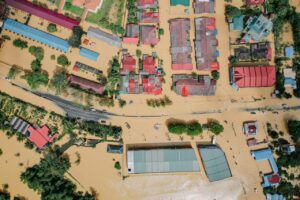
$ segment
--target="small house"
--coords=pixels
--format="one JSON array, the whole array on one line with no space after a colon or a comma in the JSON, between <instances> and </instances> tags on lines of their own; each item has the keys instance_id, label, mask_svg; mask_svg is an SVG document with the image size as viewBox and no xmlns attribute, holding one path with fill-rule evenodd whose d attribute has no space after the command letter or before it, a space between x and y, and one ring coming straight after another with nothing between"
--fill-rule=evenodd
<instances>
[{"instance_id":1,"label":"small house","mask_svg":"<svg viewBox=\"0 0 300 200\"><path fill-rule=\"evenodd\" d=\"M249 122L244 122L243 125L243 130L245 135L248 136L256 136L258 134L259 130L259 125L257 121L247 121Z\"/></svg>"},{"instance_id":2,"label":"small house","mask_svg":"<svg viewBox=\"0 0 300 200\"><path fill-rule=\"evenodd\" d=\"M293 152L295 152L295 150L296 150L294 145L287 144L283 144L285 145L282 145L281 150L282 152L289 155Z\"/></svg>"},{"instance_id":3,"label":"small house","mask_svg":"<svg viewBox=\"0 0 300 200\"><path fill-rule=\"evenodd\" d=\"M108 144L107 147L107 152L110 153L123 154L123 145L118 145Z\"/></svg>"},{"instance_id":4,"label":"small house","mask_svg":"<svg viewBox=\"0 0 300 200\"><path fill-rule=\"evenodd\" d=\"M242 31L244 27L244 16L242 15L240 16L239 16L232 18L230 22L229 21L229 26L231 31Z\"/></svg>"},{"instance_id":5,"label":"small house","mask_svg":"<svg viewBox=\"0 0 300 200\"><path fill-rule=\"evenodd\" d=\"M292 46L287 46L289 47L285 47L284 51L285 53L285 57L289 58L289 59L293 58L294 54L294 47Z\"/></svg>"}]
</instances>

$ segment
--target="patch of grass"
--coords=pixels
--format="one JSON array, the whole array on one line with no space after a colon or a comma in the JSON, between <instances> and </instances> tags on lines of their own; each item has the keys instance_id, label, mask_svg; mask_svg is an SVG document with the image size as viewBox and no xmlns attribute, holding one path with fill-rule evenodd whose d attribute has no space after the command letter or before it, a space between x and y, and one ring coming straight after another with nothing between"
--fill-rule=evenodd
<instances>
[{"instance_id":1,"label":"patch of grass","mask_svg":"<svg viewBox=\"0 0 300 200\"><path fill-rule=\"evenodd\" d=\"M70 0L66 0L64 8L62 9L65 10L69 11L79 17L81 17L83 13L84 9L76 6L72 5L72 1ZM70 6L69 7L65 5L68 3L69 3Z\"/></svg>"}]
</instances>

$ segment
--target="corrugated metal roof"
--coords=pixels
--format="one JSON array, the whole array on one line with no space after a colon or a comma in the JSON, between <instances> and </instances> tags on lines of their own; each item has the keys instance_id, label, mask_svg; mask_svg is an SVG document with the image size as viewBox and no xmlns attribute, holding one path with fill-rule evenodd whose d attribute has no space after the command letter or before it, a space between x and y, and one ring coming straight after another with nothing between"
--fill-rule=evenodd
<instances>
[{"instance_id":1,"label":"corrugated metal roof","mask_svg":"<svg viewBox=\"0 0 300 200\"><path fill-rule=\"evenodd\" d=\"M190 5L190 1L188 0L170 0L171 7L172 6L181 5L185 6L189 6Z\"/></svg>"},{"instance_id":2,"label":"corrugated metal roof","mask_svg":"<svg viewBox=\"0 0 300 200\"><path fill-rule=\"evenodd\" d=\"M92 37L107 43L114 46L121 47L121 44L122 40L118 36L111 34L105 32L97 28L91 27L89 27L88 30L87 35L90 37Z\"/></svg>"},{"instance_id":3,"label":"corrugated metal roof","mask_svg":"<svg viewBox=\"0 0 300 200\"><path fill-rule=\"evenodd\" d=\"M60 50L64 52L68 52L70 48L68 42L62 39L39 30L35 29L31 27L18 22L10 19L6 19L3 27L4 29L9 30L15 33L19 34L23 36L42 43L54 48Z\"/></svg>"},{"instance_id":4,"label":"corrugated metal roof","mask_svg":"<svg viewBox=\"0 0 300 200\"><path fill-rule=\"evenodd\" d=\"M200 170L194 150L191 148L172 148L147 149L128 150L127 155L127 160L129 173L157 173L180 172L196 172Z\"/></svg>"},{"instance_id":5,"label":"corrugated metal roof","mask_svg":"<svg viewBox=\"0 0 300 200\"><path fill-rule=\"evenodd\" d=\"M80 55L91 60L96 61L98 60L99 54L100 53L95 52L85 48L81 47L80 50Z\"/></svg>"},{"instance_id":6,"label":"corrugated metal roof","mask_svg":"<svg viewBox=\"0 0 300 200\"><path fill-rule=\"evenodd\" d=\"M223 151L218 147L214 145L210 145L208 146L199 146L199 149L206 173L210 181L216 181L224 179L232 176L227 161L226 157Z\"/></svg>"}]
</instances>

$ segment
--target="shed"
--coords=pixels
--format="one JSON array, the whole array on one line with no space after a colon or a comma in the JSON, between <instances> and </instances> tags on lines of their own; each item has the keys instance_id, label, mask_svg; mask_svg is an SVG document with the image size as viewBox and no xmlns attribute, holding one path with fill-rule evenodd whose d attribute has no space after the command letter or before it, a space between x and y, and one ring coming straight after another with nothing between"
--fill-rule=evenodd
<instances>
[{"instance_id":1,"label":"shed","mask_svg":"<svg viewBox=\"0 0 300 200\"><path fill-rule=\"evenodd\" d=\"M230 30L235 31L242 31L244 27L244 17L242 14L241 16L235 17L234 17L230 23Z\"/></svg>"},{"instance_id":2,"label":"shed","mask_svg":"<svg viewBox=\"0 0 300 200\"><path fill-rule=\"evenodd\" d=\"M81 47L80 50L79 54L84 57L94 61L97 61L99 56L99 53L95 52L85 48Z\"/></svg>"},{"instance_id":3,"label":"shed","mask_svg":"<svg viewBox=\"0 0 300 200\"><path fill-rule=\"evenodd\" d=\"M294 55L294 47L292 46L287 46L289 47L285 47L285 56L288 58L292 58Z\"/></svg>"},{"instance_id":4,"label":"shed","mask_svg":"<svg viewBox=\"0 0 300 200\"><path fill-rule=\"evenodd\" d=\"M118 145L108 144L107 147L107 151L108 153L112 153L123 154L123 145Z\"/></svg>"}]
</instances>

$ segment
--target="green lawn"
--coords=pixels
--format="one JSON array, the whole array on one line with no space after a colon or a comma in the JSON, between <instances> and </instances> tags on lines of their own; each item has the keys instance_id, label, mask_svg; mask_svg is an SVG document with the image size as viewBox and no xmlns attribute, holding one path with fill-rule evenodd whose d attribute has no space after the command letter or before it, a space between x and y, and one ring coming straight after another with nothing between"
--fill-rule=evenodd
<instances>
[{"instance_id":1,"label":"green lawn","mask_svg":"<svg viewBox=\"0 0 300 200\"><path fill-rule=\"evenodd\" d=\"M83 13L84 9L73 5L68 9L67 9L65 5L63 9L64 10L68 11L72 13L78 17L81 17ZM70 0L66 0L66 4L68 2L72 3L72 1Z\"/></svg>"},{"instance_id":2,"label":"green lawn","mask_svg":"<svg viewBox=\"0 0 300 200\"><path fill-rule=\"evenodd\" d=\"M103 25L99 22L102 20L107 20L109 23L118 25L122 25L123 16L124 14L124 10L125 0L113 0L115 1L108 0L104 0L101 7L97 12L98 13L88 12L86 19L86 21L97 24L100 26ZM113 18L112 17L111 11L117 14L112 16L118 16Z\"/></svg>"}]
</instances>

